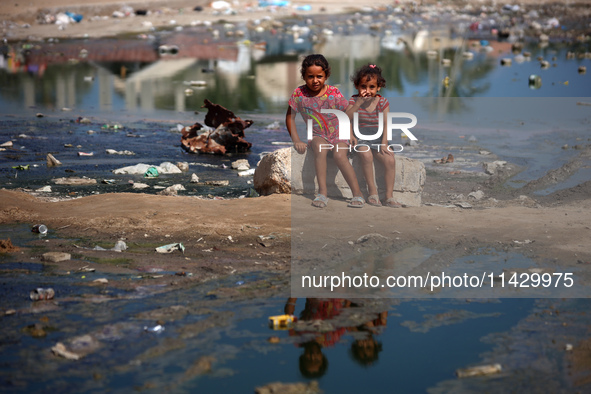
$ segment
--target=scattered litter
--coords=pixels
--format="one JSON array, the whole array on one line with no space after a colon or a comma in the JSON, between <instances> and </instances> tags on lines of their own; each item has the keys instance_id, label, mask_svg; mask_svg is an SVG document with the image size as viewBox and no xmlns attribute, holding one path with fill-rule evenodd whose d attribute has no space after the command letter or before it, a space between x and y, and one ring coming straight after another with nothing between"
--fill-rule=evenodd
<instances>
[{"instance_id":1,"label":"scattered litter","mask_svg":"<svg viewBox=\"0 0 591 394\"><path fill-rule=\"evenodd\" d=\"M30 292L30 299L34 301L45 300L50 300L54 298L55 294L55 293L54 289L50 288L36 288Z\"/></svg>"},{"instance_id":2,"label":"scattered litter","mask_svg":"<svg viewBox=\"0 0 591 394\"><path fill-rule=\"evenodd\" d=\"M43 224L37 224L32 227L31 232L32 232L44 235L47 234L48 230L47 226L46 226Z\"/></svg>"},{"instance_id":3,"label":"scattered litter","mask_svg":"<svg viewBox=\"0 0 591 394\"><path fill-rule=\"evenodd\" d=\"M78 152L78 156L93 156L93 152Z\"/></svg>"},{"instance_id":4,"label":"scattered litter","mask_svg":"<svg viewBox=\"0 0 591 394\"><path fill-rule=\"evenodd\" d=\"M238 176L244 177L245 176L251 176L255 174L256 169L251 169L247 170L238 172Z\"/></svg>"},{"instance_id":5,"label":"scattered litter","mask_svg":"<svg viewBox=\"0 0 591 394\"><path fill-rule=\"evenodd\" d=\"M236 284L238 286L244 285L245 283L245 282L241 280L242 281L237 281Z\"/></svg>"},{"instance_id":6,"label":"scattered litter","mask_svg":"<svg viewBox=\"0 0 591 394\"><path fill-rule=\"evenodd\" d=\"M11 147L13 146L13 142L12 141L8 141L6 142L5 142L1 144L0 143L0 147Z\"/></svg>"},{"instance_id":7,"label":"scattered litter","mask_svg":"<svg viewBox=\"0 0 591 394\"><path fill-rule=\"evenodd\" d=\"M93 279L93 283L106 284L108 283L108 279L104 278L99 278L94 280Z\"/></svg>"},{"instance_id":8,"label":"scattered litter","mask_svg":"<svg viewBox=\"0 0 591 394\"><path fill-rule=\"evenodd\" d=\"M281 315L271 316L269 318L269 323L270 327L276 330L279 329L287 329L293 323L297 321L297 317L293 316L295 315L291 315L283 314L285 315Z\"/></svg>"},{"instance_id":9,"label":"scattered litter","mask_svg":"<svg viewBox=\"0 0 591 394\"><path fill-rule=\"evenodd\" d=\"M516 244L521 245L530 244L536 241L527 239L523 241L514 240L513 242Z\"/></svg>"},{"instance_id":10,"label":"scattered litter","mask_svg":"<svg viewBox=\"0 0 591 394\"><path fill-rule=\"evenodd\" d=\"M17 165L19 166L14 166L11 168L19 170L20 171L29 170L30 166L31 165Z\"/></svg>"},{"instance_id":11,"label":"scattered litter","mask_svg":"<svg viewBox=\"0 0 591 394\"><path fill-rule=\"evenodd\" d=\"M184 255L185 248L182 243L172 243L174 244L170 244L162 246L156 248L155 251L159 253L171 253L175 251L176 250L180 250Z\"/></svg>"},{"instance_id":12,"label":"scattered litter","mask_svg":"<svg viewBox=\"0 0 591 394\"><path fill-rule=\"evenodd\" d=\"M52 352L57 355L65 358L69 360L77 360L81 357L79 355L69 351L66 348L61 342L58 342L55 346L51 348Z\"/></svg>"},{"instance_id":13,"label":"scattered litter","mask_svg":"<svg viewBox=\"0 0 591 394\"><path fill-rule=\"evenodd\" d=\"M127 246L125 242L121 240L117 241L114 247L110 249L106 249L99 246L95 246L92 250L105 251L110 251L121 252L126 250L127 248Z\"/></svg>"},{"instance_id":14,"label":"scattered litter","mask_svg":"<svg viewBox=\"0 0 591 394\"><path fill-rule=\"evenodd\" d=\"M127 150L119 151L112 149L106 149L106 153L108 154L121 155L135 155L135 153L131 151Z\"/></svg>"},{"instance_id":15,"label":"scattered litter","mask_svg":"<svg viewBox=\"0 0 591 394\"><path fill-rule=\"evenodd\" d=\"M144 331L157 334L163 332L165 329L165 327L161 325L157 325L153 327L144 326Z\"/></svg>"},{"instance_id":16,"label":"scattered litter","mask_svg":"<svg viewBox=\"0 0 591 394\"><path fill-rule=\"evenodd\" d=\"M44 192L44 193L48 192L52 192L51 186L46 186L42 187L38 189L35 190L38 192Z\"/></svg>"},{"instance_id":17,"label":"scattered litter","mask_svg":"<svg viewBox=\"0 0 591 394\"><path fill-rule=\"evenodd\" d=\"M177 174L182 172L177 166L170 162L164 162L157 166L142 163L132 166L125 167L114 170L113 171L114 174L118 174L143 175L152 167L156 169L159 174Z\"/></svg>"},{"instance_id":18,"label":"scattered litter","mask_svg":"<svg viewBox=\"0 0 591 394\"><path fill-rule=\"evenodd\" d=\"M443 157L442 159L432 161L436 164L442 164L453 163L454 161L454 157L450 152L447 157Z\"/></svg>"},{"instance_id":19,"label":"scattered litter","mask_svg":"<svg viewBox=\"0 0 591 394\"><path fill-rule=\"evenodd\" d=\"M502 371L502 368L500 364L494 364L490 365L486 365L456 370L456 374L459 378L463 378L482 375L488 375L498 373Z\"/></svg>"},{"instance_id":20,"label":"scattered litter","mask_svg":"<svg viewBox=\"0 0 591 394\"><path fill-rule=\"evenodd\" d=\"M115 184L116 182L116 180L114 179L103 179L101 182L101 183L106 184Z\"/></svg>"},{"instance_id":21,"label":"scattered litter","mask_svg":"<svg viewBox=\"0 0 591 394\"><path fill-rule=\"evenodd\" d=\"M144 174L144 177L149 178L158 177L159 175L158 171L156 167L149 167Z\"/></svg>"},{"instance_id":22,"label":"scattered litter","mask_svg":"<svg viewBox=\"0 0 591 394\"><path fill-rule=\"evenodd\" d=\"M568 351L572 351L573 349L573 345L569 343L568 342L565 346L565 350Z\"/></svg>"}]
</instances>

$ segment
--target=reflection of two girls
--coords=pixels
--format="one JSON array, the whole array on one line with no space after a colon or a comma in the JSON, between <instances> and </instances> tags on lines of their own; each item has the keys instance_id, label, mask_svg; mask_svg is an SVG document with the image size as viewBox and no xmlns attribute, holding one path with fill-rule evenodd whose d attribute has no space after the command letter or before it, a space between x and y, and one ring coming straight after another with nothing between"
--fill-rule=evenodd
<instances>
[{"instance_id":1,"label":"reflection of two girls","mask_svg":"<svg viewBox=\"0 0 591 394\"><path fill-rule=\"evenodd\" d=\"M368 336L361 339L357 339L352 343L350 353L353 359L365 367L374 363L378 358L378 354L382 349L382 345L372 336L380 326L385 327L387 323L387 310L378 314L377 318L358 326L344 327L338 327L328 332L313 332L314 338L298 345L304 349L299 359L299 369L303 376L311 378L324 376L328 367L328 360L322 352L322 348L334 346L346 332L367 332ZM322 320L330 320L339 315L343 309L359 306L346 299L329 299L307 298L305 306L300 315L299 320L305 321ZM296 298L289 298L285 306L285 313L293 315L295 311ZM288 335L293 336L297 335L306 337L312 332L290 330Z\"/></svg>"}]
</instances>

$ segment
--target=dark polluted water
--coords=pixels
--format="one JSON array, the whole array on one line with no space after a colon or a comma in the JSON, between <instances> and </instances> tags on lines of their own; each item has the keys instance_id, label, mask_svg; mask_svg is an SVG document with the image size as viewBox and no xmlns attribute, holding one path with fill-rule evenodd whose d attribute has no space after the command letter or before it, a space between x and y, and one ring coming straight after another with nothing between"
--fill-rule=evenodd
<instances>
[{"instance_id":1,"label":"dark polluted water","mask_svg":"<svg viewBox=\"0 0 591 394\"><path fill-rule=\"evenodd\" d=\"M151 391L184 392L248 392L272 382L309 383L315 380L323 392L360 392L365 390L415 392L468 392L492 389L496 392L506 391L529 382L524 388L544 390L544 386L530 381L543 373L543 382L559 389L572 388L574 383L567 373L588 376L587 364L575 357L589 324L588 300L512 298L490 299L322 299L310 298L290 299L284 290L272 296L245 299L227 298L225 289L245 289L263 285L289 289L289 276L258 272L221 278L187 288L145 284L125 290L110 286L89 286L97 277L115 281L135 281L138 274L107 274L100 272L60 272L38 261L24 261L14 253L0 256L0 288L3 313L0 334L0 373L4 392L105 392ZM15 245L23 247L40 237L25 226L1 226L1 239L10 234ZM454 375L459 368L502 363L503 373L487 376L459 379ZM281 315L287 311L299 318L295 324L285 327L269 326L269 316ZM55 289L54 300L30 301L29 292L39 287ZM56 356L51 350L59 341L82 357L76 360ZM575 345L575 352L565 352L567 344ZM173 278L174 272L156 272ZM493 255L479 257L491 261Z\"/></svg>"}]
</instances>

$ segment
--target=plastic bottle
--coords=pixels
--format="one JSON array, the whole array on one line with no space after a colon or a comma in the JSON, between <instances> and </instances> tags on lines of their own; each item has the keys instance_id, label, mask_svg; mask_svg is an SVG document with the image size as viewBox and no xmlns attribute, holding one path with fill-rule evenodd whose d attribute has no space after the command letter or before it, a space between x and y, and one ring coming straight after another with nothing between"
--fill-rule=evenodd
<instances>
[{"instance_id":1,"label":"plastic bottle","mask_svg":"<svg viewBox=\"0 0 591 394\"><path fill-rule=\"evenodd\" d=\"M30 292L30 296L31 300L35 301L44 300L49 300L53 299L55 295L55 291L51 288L38 288Z\"/></svg>"}]
</instances>

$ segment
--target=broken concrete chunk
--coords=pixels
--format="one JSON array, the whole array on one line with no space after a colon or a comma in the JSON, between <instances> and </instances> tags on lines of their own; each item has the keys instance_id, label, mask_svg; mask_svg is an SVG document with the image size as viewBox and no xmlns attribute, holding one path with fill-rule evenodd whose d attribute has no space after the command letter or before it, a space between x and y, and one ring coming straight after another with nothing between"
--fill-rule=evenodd
<instances>
[{"instance_id":1,"label":"broken concrete chunk","mask_svg":"<svg viewBox=\"0 0 591 394\"><path fill-rule=\"evenodd\" d=\"M43 260L48 261L55 262L66 261L71 259L71 255L69 253L59 252L48 252L43 254Z\"/></svg>"},{"instance_id":2,"label":"broken concrete chunk","mask_svg":"<svg viewBox=\"0 0 591 394\"><path fill-rule=\"evenodd\" d=\"M477 190L477 191L469 193L468 196L468 198L471 198L478 201L479 200L481 200L484 196L484 192L481 190Z\"/></svg>"},{"instance_id":3,"label":"broken concrete chunk","mask_svg":"<svg viewBox=\"0 0 591 394\"><path fill-rule=\"evenodd\" d=\"M52 155L53 154L48 153L47 156L46 161L47 159L47 166L49 167L53 167L58 166L63 164Z\"/></svg>"},{"instance_id":4,"label":"broken concrete chunk","mask_svg":"<svg viewBox=\"0 0 591 394\"><path fill-rule=\"evenodd\" d=\"M65 177L61 178L53 179L54 183L58 184L59 185L68 185L77 186L92 185L97 184L97 183L96 179L92 179L84 177L80 178L80 177Z\"/></svg>"},{"instance_id":5,"label":"broken concrete chunk","mask_svg":"<svg viewBox=\"0 0 591 394\"><path fill-rule=\"evenodd\" d=\"M247 159L242 159L240 160L234 161L231 166L233 170L234 169L235 169L239 171L244 171L250 169L250 166Z\"/></svg>"}]
</instances>

